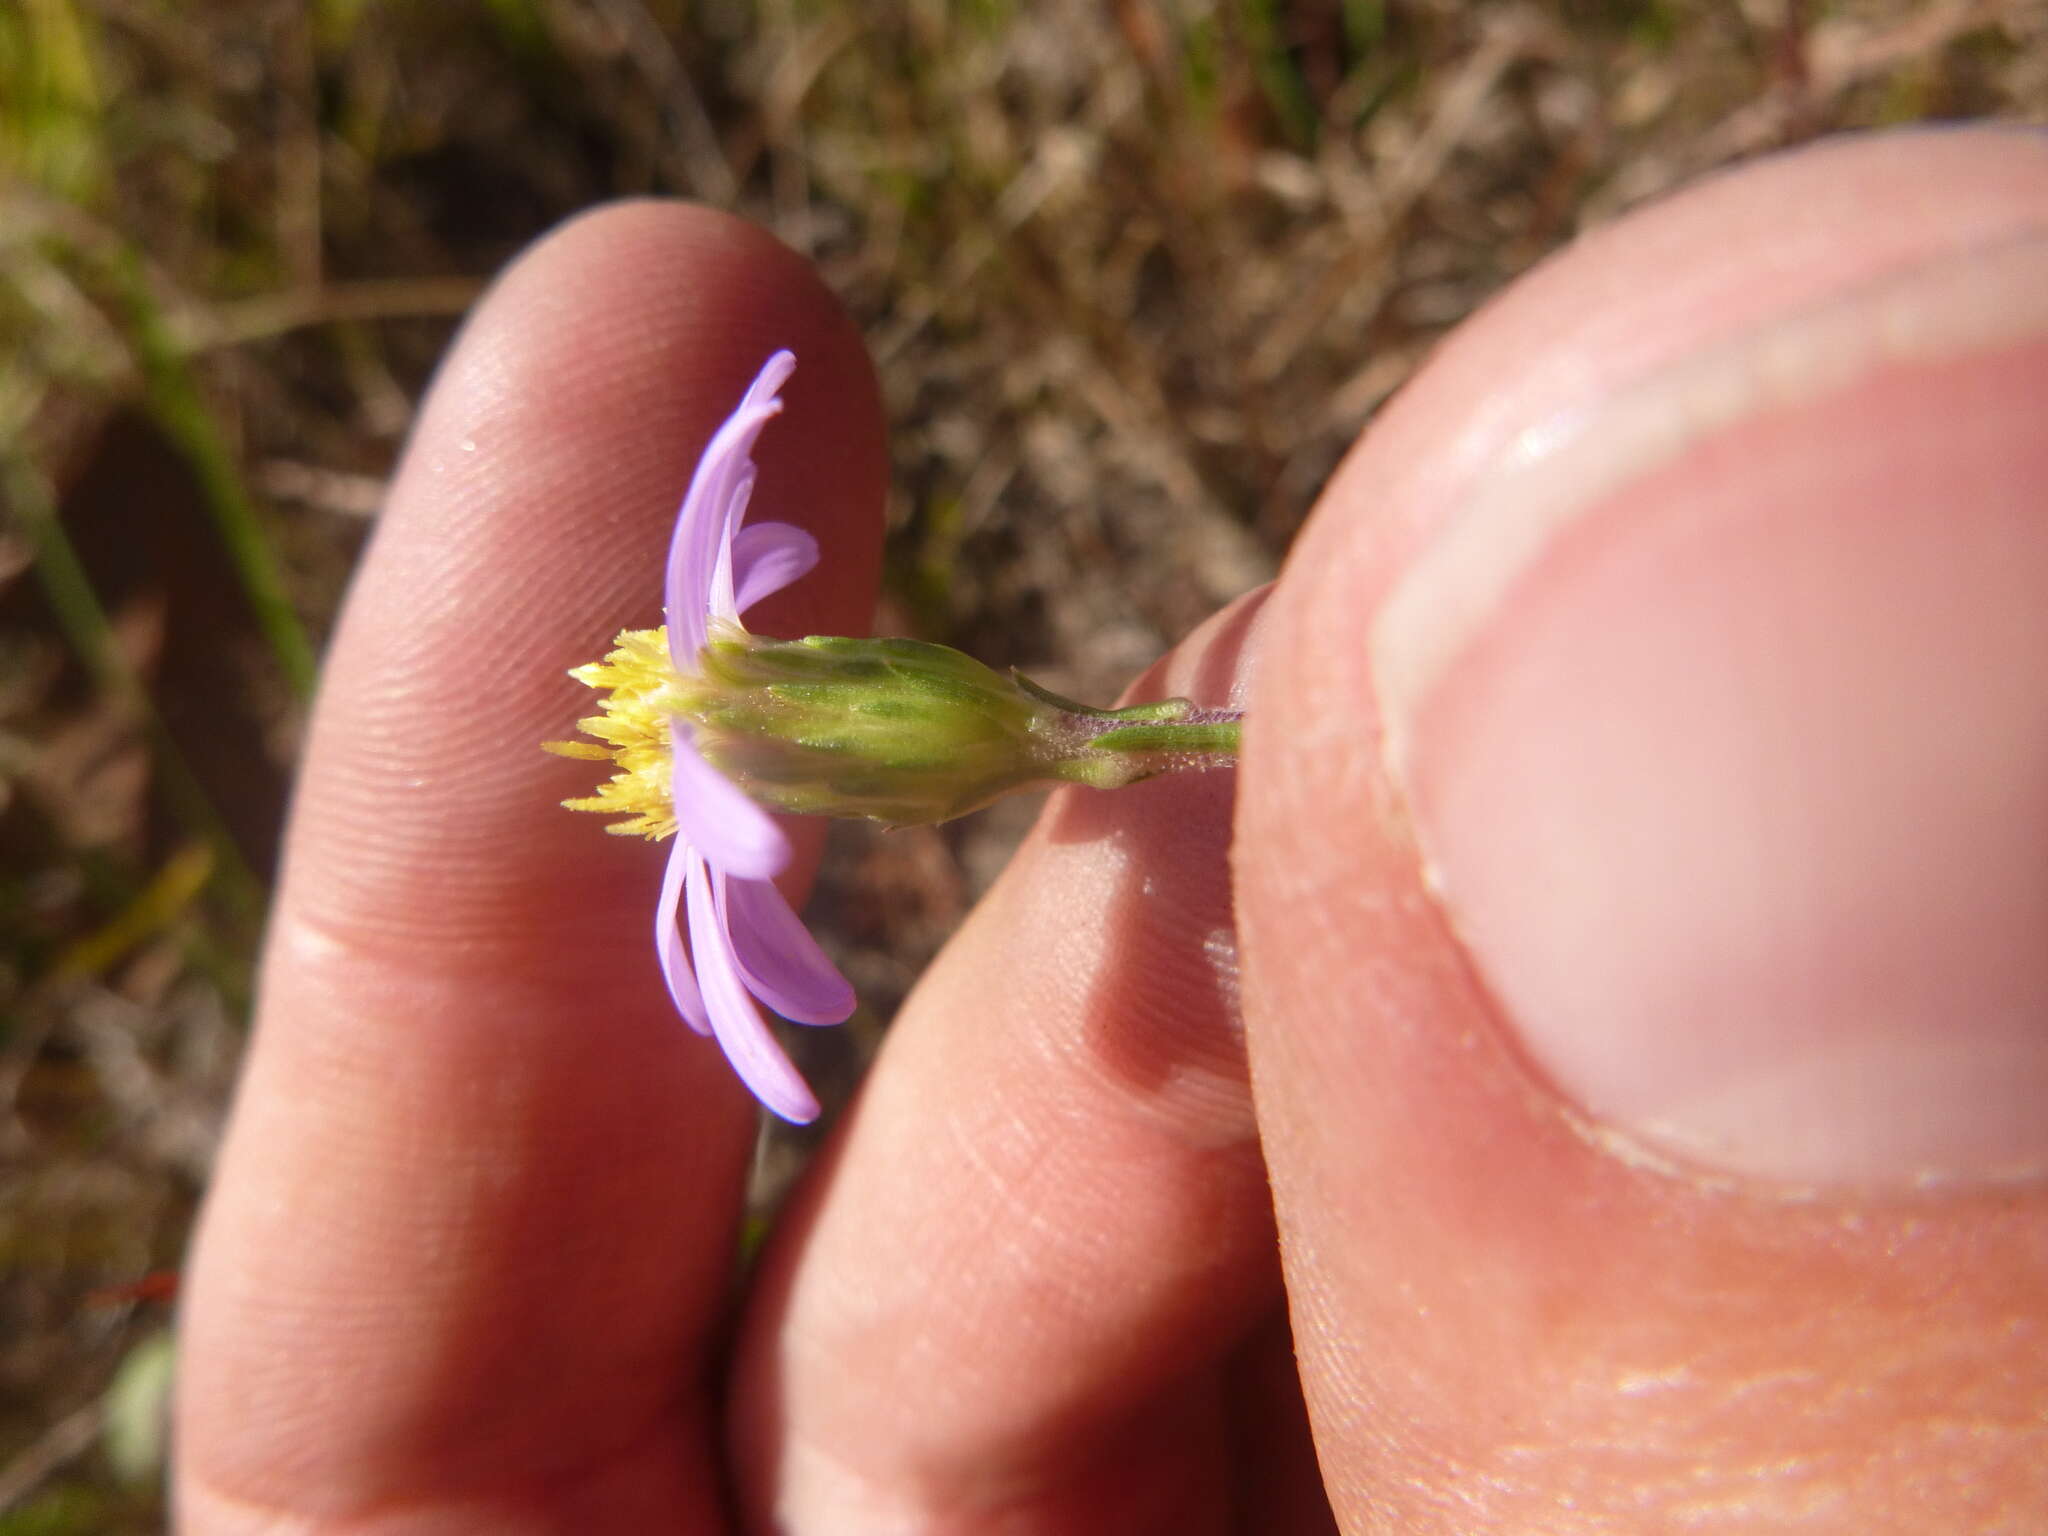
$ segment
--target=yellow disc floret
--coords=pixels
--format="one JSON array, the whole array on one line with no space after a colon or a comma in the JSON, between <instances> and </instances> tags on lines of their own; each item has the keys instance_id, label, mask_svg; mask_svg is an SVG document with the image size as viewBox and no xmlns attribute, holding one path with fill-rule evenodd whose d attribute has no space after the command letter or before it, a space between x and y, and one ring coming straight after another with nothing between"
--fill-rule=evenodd
<instances>
[{"instance_id":1,"label":"yellow disc floret","mask_svg":"<svg viewBox=\"0 0 2048 1536\"><path fill-rule=\"evenodd\" d=\"M544 749L560 756L615 763L618 771L592 795L562 801L568 809L626 817L604 829L611 833L665 839L677 831L671 796L670 717L678 712L677 677L669 657L664 629L621 631L604 660L572 669L568 675L593 688L610 690L601 714L578 720L578 729L596 741L554 741L542 743Z\"/></svg>"}]
</instances>

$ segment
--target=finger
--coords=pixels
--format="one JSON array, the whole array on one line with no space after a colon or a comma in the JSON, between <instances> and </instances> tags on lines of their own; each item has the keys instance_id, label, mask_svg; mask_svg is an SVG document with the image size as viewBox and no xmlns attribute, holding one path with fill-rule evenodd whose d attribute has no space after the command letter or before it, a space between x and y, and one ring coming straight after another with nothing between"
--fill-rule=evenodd
<instances>
[{"instance_id":1,"label":"finger","mask_svg":"<svg viewBox=\"0 0 2048 1536\"><path fill-rule=\"evenodd\" d=\"M725 1287L754 1112L715 1049L683 1028L666 1000L650 937L662 852L558 809L563 796L587 791L591 768L541 754L588 706L563 669L600 654L619 627L658 623L663 547L696 454L772 349L800 353L787 413L763 442L756 513L804 522L824 548L823 570L761 608L761 627L858 627L872 599L884 469L876 388L855 334L804 264L757 230L699 209L643 203L582 218L520 259L467 326L428 400L332 649L307 752L266 959L259 1024L191 1272L181 1358L179 1498L184 1530L426 1528L460 1517L498 1529L702 1529L716 1502L701 1450L684 1433L702 1418L704 1336Z\"/></svg>"},{"instance_id":2,"label":"finger","mask_svg":"<svg viewBox=\"0 0 2048 1536\"><path fill-rule=\"evenodd\" d=\"M1277 1296L1270 1223L1233 1004L1234 952L1225 861L1231 775L1163 779L1118 793L1059 792L999 883L925 977L896 1023L851 1117L772 1248L743 1336L739 1425L743 1493L759 1525L789 1532L946 1528L1060 1533L1219 1530L1230 1511L1221 1358ZM1143 694L1226 704L1242 678L1255 599L1222 614L1147 681Z\"/></svg>"},{"instance_id":3,"label":"finger","mask_svg":"<svg viewBox=\"0 0 2048 1536\"><path fill-rule=\"evenodd\" d=\"M1570 250L1469 326L1367 437L1332 487L1277 590L1247 744L1237 850L1248 1037L1311 1413L1337 1511L1350 1528L1410 1532L2028 1529L2048 1518L2048 1359L2026 1342L2048 1328L2048 975L2048 503L2048 434L2048 140L1973 131L1844 141L1721 178Z\"/></svg>"}]
</instances>

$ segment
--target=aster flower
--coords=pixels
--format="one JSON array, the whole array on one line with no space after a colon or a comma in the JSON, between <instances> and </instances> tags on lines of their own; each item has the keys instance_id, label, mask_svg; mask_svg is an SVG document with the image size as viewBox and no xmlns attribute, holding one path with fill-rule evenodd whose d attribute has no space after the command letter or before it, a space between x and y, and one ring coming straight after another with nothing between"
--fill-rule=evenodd
<instances>
[{"instance_id":1,"label":"aster flower","mask_svg":"<svg viewBox=\"0 0 2048 1536\"><path fill-rule=\"evenodd\" d=\"M606 660L571 672L583 683L612 690L605 714L578 722L580 729L604 743L547 743L560 755L612 760L620 771L591 797L565 802L573 808L627 815L607 831L673 838L653 921L656 952L674 1006L698 1033L714 1035L742 1080L769 1109L800 1124L816 1117L818 1102L771 1034L756 1002L797 1023L838 1024L854 1011L855 995L771 882L791 862L790 842L773 817L701 756L677 693L715 632L738 631L741 612L807 573L819 559L816 541L801 528L773 522L741 527L755 480L752 445L782 405L778 392L796 365L792 353L771 356L737 409L708 445L681 505L667 557L663 630L622 632Z\"/></svg>"},{"instance_id":2,"label":"aster flower","mask_svg":"<svg viewBox=\"0 0 2048 1536\"><path fill-rule=\"evenodd\" d=\"M855 996L771 882L791 860L790 844L768 810L864 818L900 826L960 816L1011 790L1057 781L1114 789L1166 772L1203 770L1235 761L1240 717L1175 699L1111 710L1092 709L926 641L815 636L785 641L748 634L740 613L813 569L820 551L808 532L779 522L742 525L755 480L752 445L781 407L778 392L796 364L789 352L776 352L705 451L680 509L666 564L665 628L621 632L604 661L571 670L575 679L608 692L601 714L577 722L594 741L543 743L559 755L611 762L616 771L593 795L563 802L570 808L623 816L607 831L673 840L655 914L656 955L676 1008L699 1033L715 1035L743 1081L770 1110L800 1124L816 1117L818 1104L771 1034L759 1004L799 1024L839 1023L853 1012Z\"/></svg>"}]
</instances>

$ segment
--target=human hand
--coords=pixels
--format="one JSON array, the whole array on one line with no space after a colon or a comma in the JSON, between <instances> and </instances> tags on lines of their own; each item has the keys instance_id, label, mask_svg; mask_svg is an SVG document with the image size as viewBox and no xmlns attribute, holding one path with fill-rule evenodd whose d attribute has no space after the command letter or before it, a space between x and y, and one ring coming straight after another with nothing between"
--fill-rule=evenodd
<instances>
[{"instance_id":1,"label":"human hand","mask_svg":"<svg viewBox=\"0 0 2048 1536\"><path fill-rule=\"evenodd\" d=\"M715 1049L676 1024L649 953L650 854L554 809L579 772L534 750L579 707L562 667L651 615L661 546L694 450L775 346L803 358L754 505L820 536L821 570L761 612L763 630L853 632L870 606L885 464L874 384L855 334L799 261L744 225L677 206L624 206L583 219L527 255L481 308L435 386L335 645L305 767L252 1053L191 1273L180 1362L179 1515L193 1536L246 1531L1318 1531L1423 1532L2024 1530L2048 1520L2048 1196L1990 1172L2048 1162L2048 795L2047 604L2048 140L1977 131L1837 144L1721 179L1587 241L1474 318L1374 426L1333 483L1282 582L1206 625L1143 684L1252 709L1241 783L1210 775L1061 795L903 1011L857 1103L772 1239L727 1349L734 1242L754 1113Z\"/></svg>"}]
</instances>

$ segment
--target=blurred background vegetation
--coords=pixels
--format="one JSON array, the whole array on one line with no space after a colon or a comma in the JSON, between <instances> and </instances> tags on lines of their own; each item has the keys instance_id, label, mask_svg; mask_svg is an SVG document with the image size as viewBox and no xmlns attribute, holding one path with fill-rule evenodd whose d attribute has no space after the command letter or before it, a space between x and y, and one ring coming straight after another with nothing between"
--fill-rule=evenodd
<instances>
[{"instance_id":1,"label":"blurred background vegetation","mask_svg":"<svg viewBox=\"0 0 2048 1536\"><path fill-rule=\"evenodd\" d=\"M1044 0L0 0L0 1534L157 1530L165 1307L145 1277L178 1265L238 1057L285 790L321 644L429 373L464 308L518 248L576 209L619 195L682 195L741 210L814 259L869 336L896 431L883 625L953 643L1083 697L1104 699L1210 609L1270 575L1336 458L1437 337L1507 279L1592 223L1714 166L1825 132L1933 118L2048 116L2048 4L2041 0ZM1005 856L1031 807L880 839L844 832L818 900L829 942L882 1018Z\"/></svg>"}]
</instances>

